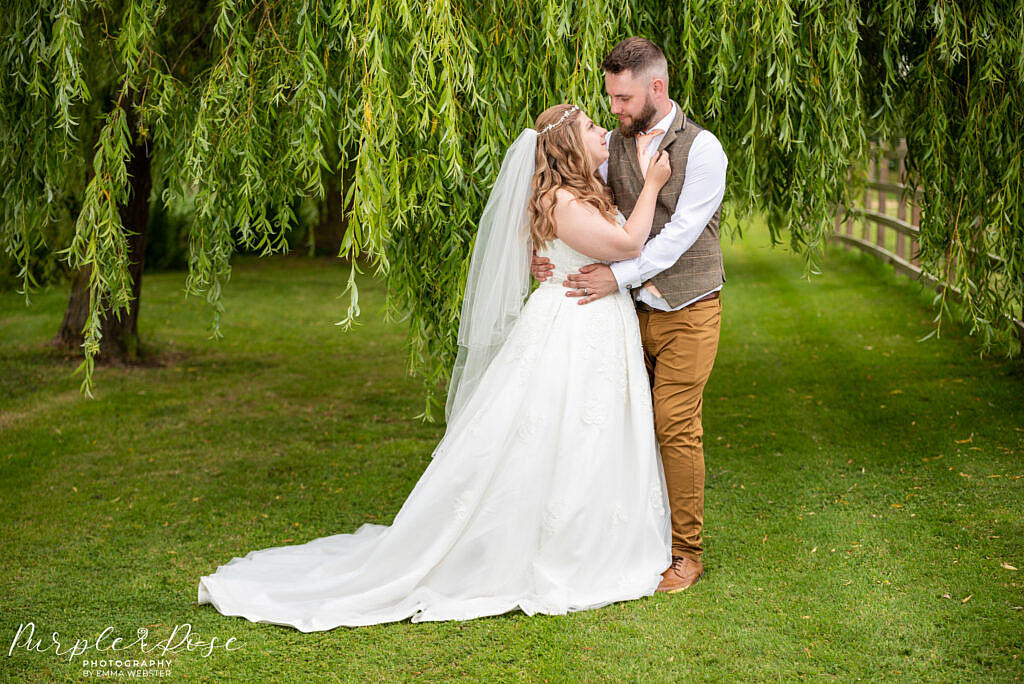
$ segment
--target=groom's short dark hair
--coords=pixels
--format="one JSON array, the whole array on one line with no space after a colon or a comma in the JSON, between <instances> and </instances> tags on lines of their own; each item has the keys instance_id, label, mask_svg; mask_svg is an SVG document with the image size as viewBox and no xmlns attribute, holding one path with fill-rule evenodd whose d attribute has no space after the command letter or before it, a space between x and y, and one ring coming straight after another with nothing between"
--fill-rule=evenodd
<instances>
[{"instance_id":1,"label":"groom's short dark hair","mask_svg":"<svg viewBox=\"0 0 1024 684\"><path fill-rule=\"evenodd\" d=\"M625 70L629 69L633 77L647 76L664 78L667 85L667 61L661 49L654 42L642 37L630 37L618 43L608 54L603 61L601 66L604 71L614 74L618 74Z\"/></svg>"}]
</instances>

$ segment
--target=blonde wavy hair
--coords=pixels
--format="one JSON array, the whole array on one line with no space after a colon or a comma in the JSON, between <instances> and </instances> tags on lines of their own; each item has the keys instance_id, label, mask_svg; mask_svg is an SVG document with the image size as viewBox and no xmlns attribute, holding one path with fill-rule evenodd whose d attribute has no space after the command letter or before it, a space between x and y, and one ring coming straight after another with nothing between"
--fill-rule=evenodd
<instances>
[{"instance_id":1,"label":"blonde wavy hair","mask_svg":"<svg viewBox=\"0 0 1024 684\"><path fill-rule=\"evenodd\" d=\"M579 128L580 110L574 112L552 129L544 132L548 125L557 123L572 106L567 104L560 104L548 108L537 117L534 128L538 131L535 172L532 179L532 194L528 204L528 212L531 236L535 247L540 250L556 237L553 215L556 204L555 192L559 187L568 190L580 201L593 205L610 221L615 221L615 208L608 188L601 181L584 145Z\"/></svg>"}]
</instances>

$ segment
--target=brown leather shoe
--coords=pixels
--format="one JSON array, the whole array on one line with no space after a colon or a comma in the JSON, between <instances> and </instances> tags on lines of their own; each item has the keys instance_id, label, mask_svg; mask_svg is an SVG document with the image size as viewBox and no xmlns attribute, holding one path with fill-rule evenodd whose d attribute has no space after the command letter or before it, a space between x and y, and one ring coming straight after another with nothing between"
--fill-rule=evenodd
<instances>
[{"instance_id":1,"label":"brown leather shoe","mask_svg":"<svg viewBox=\"0 0 1024 684\"><path fill-rule=\"evenodd\" d=\"M658 592L674 593L684 590L697 582L703 576L703 565L701 561L695 561L682 556L673 556L671 566L662 573L662 580L657 588Z\"/></svg>"}]
</instances>

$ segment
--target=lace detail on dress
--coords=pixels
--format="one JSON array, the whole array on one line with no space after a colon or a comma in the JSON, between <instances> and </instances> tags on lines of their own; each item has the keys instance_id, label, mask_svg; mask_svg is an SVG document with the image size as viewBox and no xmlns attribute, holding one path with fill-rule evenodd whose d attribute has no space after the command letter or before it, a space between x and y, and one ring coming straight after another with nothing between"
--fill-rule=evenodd
<instances>
[{"instance_id":1,"label":"lace detail on dress","mask_svg":"<svg viewBox=\"0 0 1024 684\"><path fill-rule=\"evenodd\" d=\"M522 323L516 330L516 337L512 342L512 352L510 361L515 365L515 380L521 387L526 385L531 371L543 346L539 343L544 330L541 320L525 316Z\"/></svg>"},{"instance_id":2,"label":"lace detail on dress","mask_svg":"<svg viewBox=\"0 0 1024 684\"><path fill-rule=\"evenodd\" d=\"M589 425L600 425L605 423L607 419L608 407L607 402L600 396L592 395L585 401L581 415L582 421Z\"/></svg>"},{"instance_id":3,"label":"lace detail on dress","mask_svg":"<svg viewBox=\"0 0 1024 684\"><path fill-rule=\"evenodd\" d=\"M549 504L545 509L542 525L543 531L550 536L555 534L560 529L565 513L565 504L561 499L557 499Z\"/></svg>"},{"instance_id":4,"label":"lace detail on dress","mask_svg":"<svg viewBox=\"0 0 1024 684\"><path fill-rule=\"evenodd\" d=\"M456 519L459 520L465 519L468 514L470 509L469 505L470 495L470 491L464 491L453 501L453 512Z\"/></svg>"},{"instance_id":5,"label":"lace detail on dress","mask_svg":"<svg viewBox=\"0 0 1024 684\"><path fill-rule=\"evenodd\" d=\"M627 517L621 503L616 503L613 508L611 523L613 528L617 528L626 523Z\"/></svg>"},{"instance_id":6,"label":"lace detail on dress","mask_svg":"<svg viewBox=\"0 0 1024 684\"><path fill-rule=\"evenodd\" d=\"M665 511L664 502L665 494L661 487L657 484L652 484L649 493L649 502L653 511L659 515L662 515Z\"/></svg>"},{"instance_id":7,"label":"lace detail on dress","mask_svg":"<svg viewBox=\"0 0 1024 684\"><path fill-rule=\"evenodd\" d=\"M520 418L518 428L516 429L515 436L516 441L522 444L532 444L537 438L547 424L547 414L532 408Z\"/></svg>"},{"instance_id":8,"label":"lace detail on dress","mask_svg":"<svg viewBox=\"0 0 1024 684\"><path fill-rule=\"evenodd\" d=\"M585 323L585 331L587 350L592 355L596 353L603 355L606 351L609 329L612 324L611 313L606 307L595 308L595 309L587 319Z\"/></svg>"}]
</instances>

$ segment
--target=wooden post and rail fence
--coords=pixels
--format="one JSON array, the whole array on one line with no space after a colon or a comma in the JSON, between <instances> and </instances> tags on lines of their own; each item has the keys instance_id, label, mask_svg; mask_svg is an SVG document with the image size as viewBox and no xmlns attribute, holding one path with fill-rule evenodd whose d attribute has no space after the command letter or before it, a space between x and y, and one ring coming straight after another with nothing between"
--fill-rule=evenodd
<instances>
[{"instance_id":1,"label":"wooden post and rail fence","mask_svg":"<svg viewBox=\"0 0 1024 684\"><path fill-rule=\"evenodd\" d=\"M945 288L954 300L961 301L961 292L950 283L923 271L919 262L920 212L921 191L912 189L908 192L905 183L905 144L902 140L896 149L872 145L869 175L864 187L863 206L853 206L848 215L842 206L838 207L833 238L842 243L847 250L854 247L894 266L896 270L939 291ZM1016 333L1024 346L1024 309L1020 319L1012 320ZM988 254L992 266L998 266L1003 262L997 255ZM955 270L955 260L950 270Z\"/></svg>"}]
</instances>

